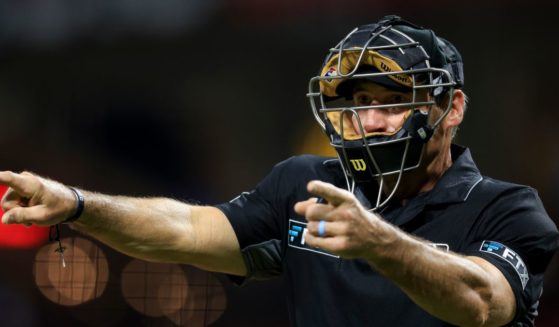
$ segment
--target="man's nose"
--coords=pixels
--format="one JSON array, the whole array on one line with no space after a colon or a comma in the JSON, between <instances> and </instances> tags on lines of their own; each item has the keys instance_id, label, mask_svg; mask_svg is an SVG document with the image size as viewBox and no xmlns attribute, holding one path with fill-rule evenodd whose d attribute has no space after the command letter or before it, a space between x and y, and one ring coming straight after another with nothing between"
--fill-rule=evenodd
<instances>
[{"instance_id":1,"label":"man's nose","mask_svg":"<svg viewBox=\"0 0 559 327\"><path fill-rule=\"evenodd\" d=\"M360 116L362 125L365 133L369 133L388 132L387 115L386 110L382 109L366 109ZM374 106L376 103L373 103Z\"/></svg>"}]
</instances>

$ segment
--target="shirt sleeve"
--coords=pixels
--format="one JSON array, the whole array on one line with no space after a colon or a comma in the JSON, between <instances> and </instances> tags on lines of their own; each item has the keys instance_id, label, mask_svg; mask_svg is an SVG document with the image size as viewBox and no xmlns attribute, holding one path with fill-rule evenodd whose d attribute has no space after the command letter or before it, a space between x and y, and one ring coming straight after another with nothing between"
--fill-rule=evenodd
<instances>
[{"instance_id":1,"label":"shirt sleeve","mask_svg":"<svg viewBox=\"0 0 559 327\"><path fill-rule=\"evenodd\" d=\"M278 276L282 271L282 262L285 246L282 236L286 233L287 217L295 200L295 194L300 194L300 188L306 186L305 177L305 159L294 157L276 165L268 175L251 192L245 192L229 202L217 206L228 218L236 234L247 269L247 279L266 279ZM233 280L237 283L244 282L244 280Z\"/></svg>"},{"instance_id":2,"label":"shirt sleeve","mask_svg":"<svg viewBox=\"0 0 559 327\"><path fill-rule=\"evenodd\" d=\"M255 189L249 192L244 192L229 202L217 205L217 208L223 211L231 223L239 241L241 249L251 245L258 244L271 239L280 239L280 223L281 209L277 204L282 200L276 199L281 195L277 192L280 172L277 165L256 187Z\"/></svg>"},{"instance_id":3,"label":"shirt sleeve","mask_svg":"<svg viewBox=\"0 0 559 327\"><path fill-rule=\"evenodd\" d=\"M527 187L520 187L508 191L498 197L480 214L474 238L469 243L463 254L481 257L491 263L501 271L508 281L515 295L517 308L513 326L532 326L537 313L537 305L543 289L543 278L545 270L558 246L559 234L555 225L546 212L535 190Z\"/></svg>"},{"instance_id":4,"label":"shirt sleeve","mask_svg":"<svg viewBox=\"0 0 559 327\"><path fill-rule=\"evenodd\" d=\"M296 202L307 199L311 196L306 189L307 184L310 180L317 179L337 185L339 184L341 171L338 164L330 165L330 158L321 157L310 155L301 155L292 157L274 166L273 170L252 191L244 193L227 203L216 205L218 209L222 210L230 222L236 234L247 269L247 279L266 279L278 276L282 273L283 265L283 258L285 253L289 219L296 215L293 207ZM239 279L234 281L239 283Z\"/></svg>"}]
</instances>

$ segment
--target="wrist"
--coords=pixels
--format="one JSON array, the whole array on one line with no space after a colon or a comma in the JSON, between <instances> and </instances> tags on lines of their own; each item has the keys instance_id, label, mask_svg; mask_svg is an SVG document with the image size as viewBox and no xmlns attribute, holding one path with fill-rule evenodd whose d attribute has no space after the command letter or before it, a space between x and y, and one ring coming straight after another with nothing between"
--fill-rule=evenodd
<instances>
[{"instance_id":1,"label":"wrist","mask_svg":"<svg viewBox=\"0 0 559 327\"><path fill-rule=\"evenodd\" d=\"M396 227L384 221L380 220L377 229L378 234L373 249L367 259L373 266L383 266L387 267L399 263L410 249L410 243L411 239L409 237Z\"/></svg>"},{"instance_id":2,"label":"wrist","mask_svg":"<svg viewBox=\"0 0 559 327\"><path fill-rule=\"evenodd\" d=\"M83 195L81 191L73 187L67 187L71 190L75 197L75 207L73 212L69 217L65 219L62 223L65 224L71 223L79 219L83 212L85 205L85 200Z\"/></svg>"}]
</instances>

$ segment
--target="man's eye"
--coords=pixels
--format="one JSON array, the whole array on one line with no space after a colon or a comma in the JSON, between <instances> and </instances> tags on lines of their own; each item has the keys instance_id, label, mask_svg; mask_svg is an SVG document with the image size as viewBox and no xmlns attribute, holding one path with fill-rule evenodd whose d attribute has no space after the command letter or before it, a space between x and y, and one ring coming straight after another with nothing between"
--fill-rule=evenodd
<instances>
[{"instance_id":1,"label":"man's eye","mask_svg":"<svg viewBox=\"0 0 559 327\"><path fill-rule=\"evenodd\" d=\"M409 109L405 108L399 107L391 107L393 108L388 108L387 111L392 114L399 114L404 112Z\"/></svg>"},{"instance_id":2,"label":"man's eye","mask_svg":"<svg viewBox=\"0 0 559 327\"><path fill-rule=\"evenodd\" d=\"M395 103L393 104L405 102L405 100L403 96L401 95L392 95L390 99L390 103Z\"/></svg>"},{"instance_id":3,"label":"man's eye","mask_svg":"<svg viewBox=\"0 0 559 327\"><path fill-rule=\"evenodd\" d=\"M356 103L360 105L367 105L371 104L372 101L371 97L370 97L366 95L358 95L354 98L356 99Z\"/></svg>"}]
</instances>

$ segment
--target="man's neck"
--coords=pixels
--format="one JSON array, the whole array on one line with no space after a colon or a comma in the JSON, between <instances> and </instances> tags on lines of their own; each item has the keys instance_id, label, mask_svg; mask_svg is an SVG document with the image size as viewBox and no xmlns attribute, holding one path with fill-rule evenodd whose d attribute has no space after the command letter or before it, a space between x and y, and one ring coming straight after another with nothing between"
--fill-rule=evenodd
<instances>
[{"instance_id":1,"label":"man's neck","mask_svg":"<svg viewBox=\"0 0 559 327\"><path fill-rule=\"evenodd\" d=\"M394 198L397 201L402 205L405 205L409 199L414 197L421 193L425 193L431 191L435 186L442 176L452 165L452 158L450 148L435 158L427 165L422 164L418 168L403 174L400 184ZM385 177L385 182L384 193L389 194L396 185L397 175Z\"/></svg>"}]
</instances>

